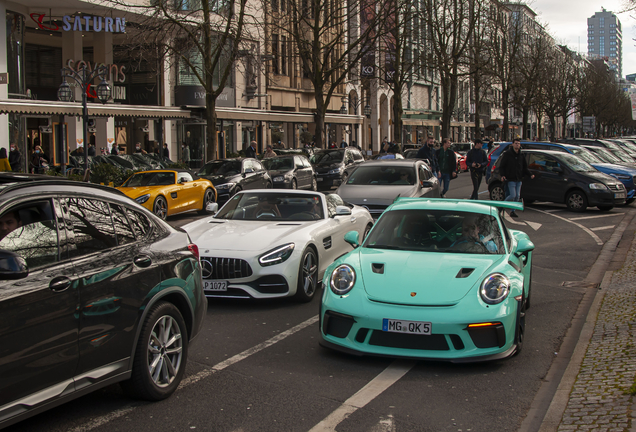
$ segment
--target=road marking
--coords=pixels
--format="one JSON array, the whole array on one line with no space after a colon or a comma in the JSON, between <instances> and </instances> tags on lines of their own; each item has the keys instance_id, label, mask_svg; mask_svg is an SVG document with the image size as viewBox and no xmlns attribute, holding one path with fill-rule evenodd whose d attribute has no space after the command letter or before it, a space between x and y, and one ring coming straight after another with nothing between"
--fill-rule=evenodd
<instances>
[{"instance_id":1,"label":"road marking","mask_svg":"<svg viewBox=\"0 0 636 432\"><path fill-rule=\"evenodd\" d=\"M591 216L586 216L573 218L569 218L569 220L573 221L591 219L603 218L621 215L624 215L624 213L612 213L610 214L599 215Z\"/></svg>"},{"instance_id":2,"label":"road marking","mask_svg":"<svg viewBox=\"0 0 636 432\"><path fill-rule=\"evenodd\" d=\"M533 208L528 208L531 210L546 214L567 222L577 226L586 232L595 240L598 245L602 246L603 242L593 231L586 227L582 225L567 218L562 217L558 215L552 214L546 211Z\"/></svg>"},{"instance_id":3,"label":"road marking","mask_svg":"<svg viewBox=\"0 0 636 432\"><path fill-rule=\"evenodd\" d=\"M504 212L504 216L505 220L513 224L526 226L526 223L522 221L515 221L508 213Z\"/></svg>"},{"instance_id":4,"label":"road marking","mask_svg":"<svg viewBox=\"0 0 636 432\"><path fill-rule=\"evenodd\" d=\"M542 226L542 225L543 224L534 222L526 221L525 220L526 224L527 224L531 227L536 231Z\"/></svg>"},{"instance_id":5,"label":"road marking","mask_svg":"<svg viewBox=\"0 0 636 432\"><path fill-rule=\"evenodd\" d=\"M397 360L392 363L382 372L355 394L348 399L338 408L327 417L311 429L309 432L334 432L336 427L352 413L365 406L396 382L412 369L417 362L415 361Z\"/></svg>"},{"instance_id":6,"label":"road marking","mask_svg":"<svg viewBox=\"0 0 636 432\"><path fill-rule=\"evenodd\" d=\"M603 230L612 229L616 226L614 225L609 225L611 226L606 226L591 228L592 231L599 231Z\"/></svg>"},{"instance_id":7,"label":"road marking","mask_svg":"<svg viewBox=\"0 0 636 432\"><path fill-rule=\"evenodd\" d=\"M279 342L318 321L318 315L317 315L267 340L209 368L183 379L177 390L180 390L187 386L195 383L211 375L245 359L252 355L257 353ZM121 409L93 419L88 423L71 430L71 432L86 432L106 424L133 411L137 406L128 406Z\"/></svg>"}]
</instances>

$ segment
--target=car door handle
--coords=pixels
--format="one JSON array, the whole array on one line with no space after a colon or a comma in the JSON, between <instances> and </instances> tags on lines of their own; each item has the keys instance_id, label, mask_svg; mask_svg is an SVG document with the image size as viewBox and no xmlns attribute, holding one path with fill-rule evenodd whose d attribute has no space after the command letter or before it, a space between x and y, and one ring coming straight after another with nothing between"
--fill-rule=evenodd
<instances>
[{"instance_id":1,"label":"car door handle","mask_svg":"<svg viewBox=\"0 0 636 432\"><path fill-rule=\"evenodd\" d=\"M351 223L355 223L356 221L356 217L354 217L352 216L350 220Z\"/></svg>"},{"instance_id":2,"label":"car door handle","mask_svg":"<svg viewBox=\"0 0 636 432\"><path fill-rule=\"evenodd\" d=\"M71 280L67 277L63 276L59 276L52 279L49 285L50 290L54 292L62 292L69 288L71 284Z\"/></svg>"},{"instance_id":3,"label":"car door handle","mask_svg":"<svg viewBox=\"0 0 636 432\"><path fill-rule=\"evenodd\" d=\"M150 257L145 255L142 255L138 256L133 259L133 263L138 267L142 268L146 268L150 266L152 263L152 261Z\"/></svg>"}]
</instances>

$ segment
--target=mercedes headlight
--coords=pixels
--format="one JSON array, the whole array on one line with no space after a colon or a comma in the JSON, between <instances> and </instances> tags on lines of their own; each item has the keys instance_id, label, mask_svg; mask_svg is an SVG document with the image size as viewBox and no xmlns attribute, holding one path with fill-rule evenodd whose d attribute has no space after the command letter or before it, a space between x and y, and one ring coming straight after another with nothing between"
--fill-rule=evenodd
<instances>
[{"instance_id":1,"label":"mercedes headlight","mask_svg":"<svg viewBox=\"0 0 636 432\"><path fill-rule=\"evenodd\" d=\"M334 169L329 171L328 174L337 174L341 173L342 169L342 167L338 167L340 168Z\"/></svg>"},{"instance_id":2,"label":"mercedes headlight","mask_svg":"<svg viewBox=\"0 0 636 432\"><path fill-rule=\"evenodd\" d=\"M146 202L150 198L150 194L145 194L135 199L135 200L137 203L142 204Z\"/></svg>"},{"instance_id":3,"label":"mercedes headlight","mask_svg":"<svg viewBox=\"0 0 636 432\"><path fill-rule=\"evenodd\" d=\"M294 249L295 245L294 243L288 243L271 250L260 256L258 260L261 266L266 266L275 265L283 262L287 260L291 255Z\"/></svg>"},{"instance_id":4,"label":"mercedes headlight","mask_svg":"<svg viewBox=\"0 0 636 432\"><path fill-rule=\"evenodd\" d=\"M480 287L480 294L483 301L488 304L497 304L502 302L508 295L510 291L510 281L506 276L500 273L494 273L485 278Z\"/></svg>"},{"instance_id":5,"label":"mercedes headlight","mask_svg":"<svg viewBox=\"0 0 636 432\"><path fill-rule=\"evenodd\" d=\"M588 185L591 190L606 190L608 189L606 185L602 183L592 183Z\"/></svg>"},{"instance_id":6,"label":"mercedes headlight","mask_svg":"<svg viewBox=\"0 0 636 432\"><path fill-rule=\"evenodd\" d=\"M230 190L234 187L236 183L226 183L224 184L223 184L215 186L216 189L224 191L225 190Z\"/></svg>"},{"instance_id":7,"label":"mercedes headlight","mask_svg":"<svg viewBox=\"0 0 636 432\"><path fill-rule=\"evenodd\" d=\"M356 277L354 269L348 265L344 264L339 266L335 268L331 275L330 280L330 287L333 292L338 295L343 295L348 293L353 287L355 283Z\"/></svg>"}]
</instances>

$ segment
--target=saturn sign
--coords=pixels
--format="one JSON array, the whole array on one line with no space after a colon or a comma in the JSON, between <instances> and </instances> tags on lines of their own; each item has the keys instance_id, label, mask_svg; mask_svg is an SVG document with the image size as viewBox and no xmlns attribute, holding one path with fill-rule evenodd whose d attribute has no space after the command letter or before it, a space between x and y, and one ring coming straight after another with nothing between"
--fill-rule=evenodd
<instances>
[{"instance_id":1,"label":"saturn sign","mask_svg":"<svg viewBox=\"0 0 636 432\"><path fill-rule=\"evenodd\" d=\"M62 19L62 23L61 30L66 31L85 31L119 33L126 33L126 18L117 18L85 15L79 16L73 16L65 15ZM32 13L30 16L37 24L40 29L50 31L56 31L60 30L60 26L58 25L56 20L50 20L46 25L44 22L45 14Z\"/></svg>"}]
</instances>

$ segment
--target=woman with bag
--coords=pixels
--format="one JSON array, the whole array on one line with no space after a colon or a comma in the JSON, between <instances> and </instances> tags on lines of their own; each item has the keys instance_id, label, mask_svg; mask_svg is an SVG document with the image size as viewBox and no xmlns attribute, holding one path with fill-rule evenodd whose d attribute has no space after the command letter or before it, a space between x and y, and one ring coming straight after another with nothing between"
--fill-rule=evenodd
<instances>
[{"instance_id":1,"label":"woman with bag","mask_svg":"<svg viewBox=\"0 0 636 432\"><path fill-rule=\"evenodd\" d=\"M37 145L36 144L34 152L31 156L30 161L30 172L38 174L43 174L48 167L49 160L46 154L42 152L41 146Z\"/></svg>"}]
</instances>

